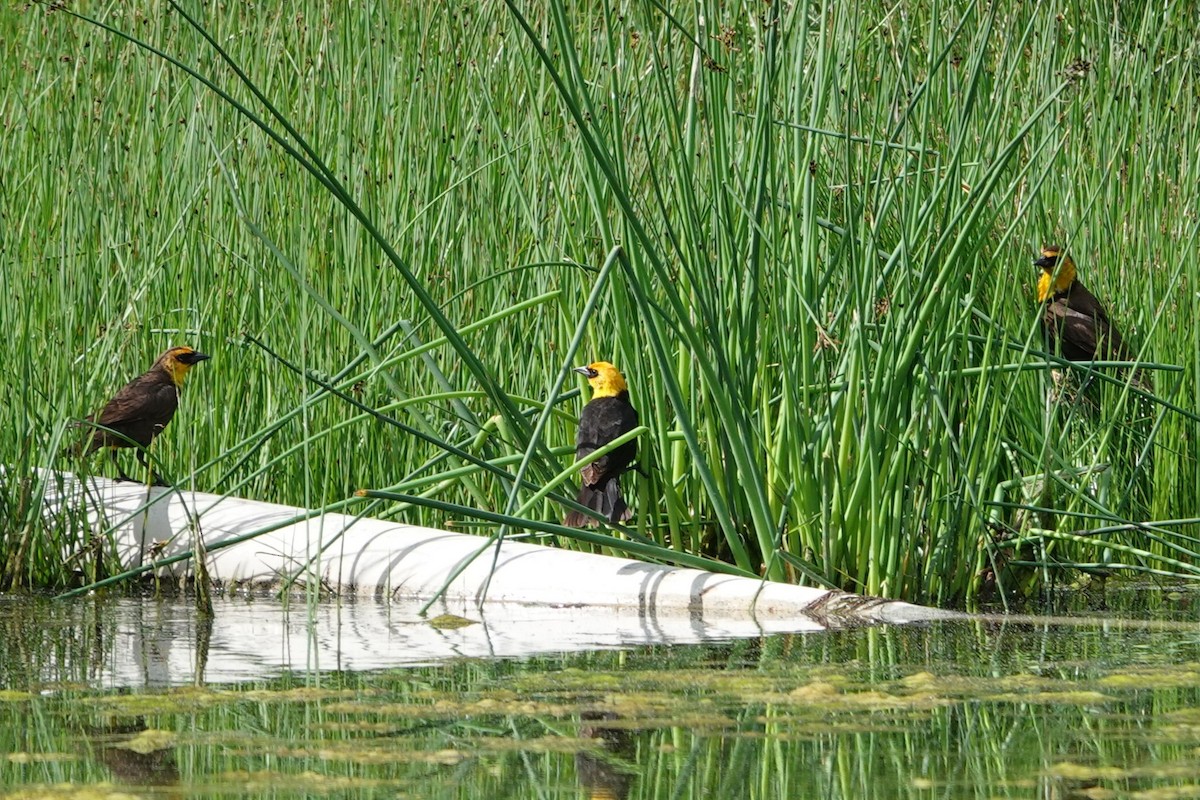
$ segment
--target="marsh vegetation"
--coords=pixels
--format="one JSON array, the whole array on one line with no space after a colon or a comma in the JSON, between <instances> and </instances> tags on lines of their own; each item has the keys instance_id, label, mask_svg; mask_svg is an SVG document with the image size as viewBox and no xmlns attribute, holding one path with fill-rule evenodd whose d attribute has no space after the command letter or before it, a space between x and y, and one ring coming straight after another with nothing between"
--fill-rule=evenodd
<instances>
[{"instance_id":1,"label":"marsh vegetation","mask_svg":"<svg viewBox=\"0 0 1200 800\"><path fill-rule=\"evenodd\" d=\"M315 507L331 505L428 524L512 530L563 517L570 481L543 491L570 466L579 400L570 367L604 358L621 366L645 427L625 494L636 513L629 530L602 543L618 552L626 536L652 543L662 561L682 552L720 560L743 572L941 604L969 602L995 588L1024 593L1085 574L1196 576L1197 443L1199 147L1193 13L1182 7L962 3L570 6L516 2L472 4L207 4L6 8L0 15L5 81L0 93L0 273L0 454L0 568L6 585L64 585L63 555L87 544L78 520L43 521L36 468L104 469L58 457L78 420L169 345L188 344L212 355L153 454L162 474L178 485ZM1116 368L1072 367L1043 354L1031 258L1049 240L1065 244L1153 383L1147 392Z\"/></svg>"}]
</instances>

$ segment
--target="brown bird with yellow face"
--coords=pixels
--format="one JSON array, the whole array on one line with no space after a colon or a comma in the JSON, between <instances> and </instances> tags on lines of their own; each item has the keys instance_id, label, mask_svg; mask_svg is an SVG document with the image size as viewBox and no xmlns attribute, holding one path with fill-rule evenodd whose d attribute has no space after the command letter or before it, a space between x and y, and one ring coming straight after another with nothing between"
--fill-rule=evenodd
<instances>
[{"instance_id":1,"label":"brown bird with yellow face","mask_svg":"<svg viewBox=\"0 0 1200 800\"><path fill-rule=\"evenodd\" d=\"M186 346L172 347L161 355L150 369L120 389L99 413L85 417L94 427L78 450L79 454L85 456L105 447L112 448L113 461L117 463L120 480L131 480L121 469L116 457L116 448L136 447L138 461L149 470L146 451L154 439L172 419L178 407L180 389L189 370L196 364L211 357ZM151 478L154 483L161 482L151 469Z\"/></svg>"},{"instance_id":2,"label":"brown bird with yellow face","mask_svg":"<svg viewBox=\"0 0 1200 800\"><path fill-rule=\"evenodd\" d=\"M638 426L638 414L630 403L626 381L618 369L610 362L596 362L573 370L587 377L593 398L584 406L580 416L576 447L577 461ZM619 481L620 475L629 468L637 454L637 441L633 439L580 469L581 486L577 500L580 505L598 512L612 523L623 522L632 516L622 496ZM569 511L562 522L571 527L597 527L598 520L579 511Z\"/></svg>"},{"instance_id":3,"label":"brown bird with yellow face","mask_svg":"<svg viewBox=\"0 0 1200 800\"><path fill-rule=\"evenodd\" d=\"M1044 305L1042 327L1048 350L1054 352L1056 343L1062 357L1072 361L1127 360L1127 352L1120 334L1111 322L1103 305L1078 280L1076 267L1072 259L1057 245L1045 245L1041 251L1041 257L1033 262L1043 270L1037 285L1037 300Z\"/></svg>"}]
</instances>

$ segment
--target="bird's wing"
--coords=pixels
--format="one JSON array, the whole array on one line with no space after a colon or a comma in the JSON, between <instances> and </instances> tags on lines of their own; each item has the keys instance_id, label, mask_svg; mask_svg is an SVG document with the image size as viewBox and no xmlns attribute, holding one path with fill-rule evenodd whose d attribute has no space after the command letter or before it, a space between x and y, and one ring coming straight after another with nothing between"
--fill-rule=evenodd
<instances>
[{"instance_id":1,"label":"bird's wing","mask_svg":"<svg viewBox=\"0 0 1200 800\"><path fill-rule=\"evenodd\" d=\"M149 379L143 375L123 387L105 406L100 413L89 418L104 427L115 428L130 423L172 415L178 403L178 390L174 385L155 379Z\"/></svg>"},{"instance_id":2,"label":"bird's wing","mask_svg":"<svg viewBox=\"0 0 1200 800\"><path fill-rule=\"evenodd\" d=\"M638 426L638 415L631 405L625 402L615 400L608 403L591 403L585 407L580 419L579 434L577 439L576 460L580 460L614 439ZM636 455L637 445L635 440L597 459L580 470L582 480L589 485L596 485L614 474L619 474L630 464Z\"/></svg>"},{"instance_id":3,"label":"bird's wing","mask_svg":"<svg viewBox=\"0 0 1200 800\"><path fill-rule=\"evenodd\" d=\"M1104 305L1082 285L1077 282L1072 287L1067 300L1066 326L1074 332L1080 326L1087 327L1091 351L1101 358L1123 359L1127 356L1121 336L1111 321Z\"/></svg>"}]
</instances>

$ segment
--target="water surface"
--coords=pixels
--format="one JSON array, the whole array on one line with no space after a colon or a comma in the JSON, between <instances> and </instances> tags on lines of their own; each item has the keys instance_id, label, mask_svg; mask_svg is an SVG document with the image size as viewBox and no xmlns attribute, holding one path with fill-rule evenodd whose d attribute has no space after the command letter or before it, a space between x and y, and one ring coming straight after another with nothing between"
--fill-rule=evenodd
<instances>
[{"instance_id":1,"label":"water surface","mask_svg":"<svg viewBox=\"0 0 1200 800\"><path fill-rule=\"evenodd\" d=\"M1200 798L1200 626L1193 623L1194 592L1141 588L1105 618L1061 624L977 621L775 635L703 644L660 645L554 654L552 641L533 656L483 658L452 653L461 636L458 619L422 620L403 608L391 609L390 633L329 629L338 616L263 599L220 601L211 627L200 622L186 603L128 599L63 602L0 598L0 797L298 797L977 798ZM395 643L444 639L452 652L382 667L359 654L339 662L338 638L356 647L383 635L377 652L395 654ZM1123 621L1118 616L1154 617L1152 624ZM286 635L268 622L287 617Z\"/></svg>"}]
</instances>

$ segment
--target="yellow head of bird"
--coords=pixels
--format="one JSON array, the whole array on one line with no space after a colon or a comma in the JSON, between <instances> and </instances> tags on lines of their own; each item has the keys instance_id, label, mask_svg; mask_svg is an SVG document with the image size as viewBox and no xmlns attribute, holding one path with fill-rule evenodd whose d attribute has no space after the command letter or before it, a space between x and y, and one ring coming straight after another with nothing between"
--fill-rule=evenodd
<instances>
[{"instance_id":1,"label":"yellow head of bird","mask_svg":"<svg viewBox=\"0 0 1200 800\"><path fill-rule=\"evenodd\" d=\"M593 391L593 398L604 397L615 397L627 390L627 384L621 372L610 362L598 361L572 370L587 377L589 385Z\"/></svg>"},{"instance_id":2,"label":"yellow head of bird","mask_svg":"<svg viewBox=\"0 0 1200 800\"><path fill-rule=\"evenodd\" d=\"M201 353L188 346L178 346L167 350L156 360L156 365L165 370L176 386L181 386L188 371L196 364L211 357L206 354Z\"/></svg>"},{"instance_id":3,"label":"yellow head of bird","mask_svg":"<svg viewBox=\"0 0 1200 800\"><path fill-rule=\"evenodd\" d=\"M1041 250L1041 257L1035 260L1034 264L1042 269L1042 274L1039 278L1037 290L1038 302L1044 302L1056 294L1069 288L1076 278L1076 267L1071 257L1064 252L1062 247L1058 245L1044 245Z\"/></svg>"}]
</instances>

